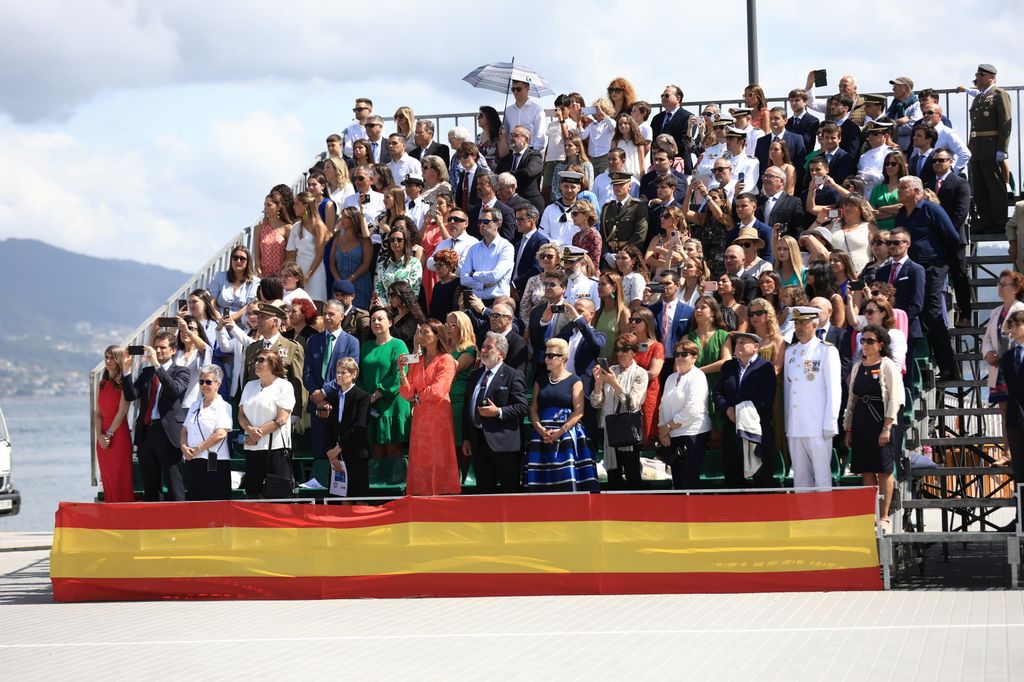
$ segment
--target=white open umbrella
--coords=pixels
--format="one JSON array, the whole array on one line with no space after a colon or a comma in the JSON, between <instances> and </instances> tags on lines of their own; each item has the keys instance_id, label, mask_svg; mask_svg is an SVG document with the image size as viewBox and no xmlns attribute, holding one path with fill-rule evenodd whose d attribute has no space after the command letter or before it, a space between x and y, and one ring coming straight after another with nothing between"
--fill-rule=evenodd
<instances>
[{"instance_id":1,"label":"white open umbrella","mask_svg":"<svg viewBox=\"0 0 1024 682\"><path fill-rule=\"evenodd\" d=\"M462 79L475 87L508 94L512 79L528 83L530 87L530 95L537 97L556 94L555 92L543 77L530 67L515 63L514 57L512 62L497 62L478 67Z\"/></svg>"}]
</instances>

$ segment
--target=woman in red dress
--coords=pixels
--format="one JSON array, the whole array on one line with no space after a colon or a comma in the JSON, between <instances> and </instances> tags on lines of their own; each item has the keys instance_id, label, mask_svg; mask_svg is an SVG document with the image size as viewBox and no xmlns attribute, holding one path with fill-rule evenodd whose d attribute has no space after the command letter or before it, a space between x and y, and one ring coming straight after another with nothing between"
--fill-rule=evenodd
<instances>
[{"instance_id":1,"label":"woman in red dress","mask_svg":"<svg viewBox=\"0 0 1024 682\"><path fill-rule=\"evenodd\" d=\"M457 370L457 363L450 354L447 331L441 322L431 319L418 325L414 339L415 345L420 350L418 362L409 363L406 356L400 356L398 363L401 396L412 404L413 413L409 443L407 495L432 495L457 494L461 493L460 470L456 458L449 392Z\"/></svg>"},{"instance_id":2,"label":"woman in red dress","mask_svg":"<svg viewBox=\"0 0 1024 682\"><path fill-rule=\"evenodd\" d=\"M644 438L644 447L653 449L658 443L658 418L660 398L660 376L665 360L663 344L655 339L656 330L654 316L648 308L642 306L637 310L631 313L628 326L624 331L631 332L637 336L639 350L634 357L634 361L648 373L648 382L644 402L641 410Z\"/></svg>"},{"instance_id":3,"label":"woman in red dress","mask_svg":"<svg viewBox=\"0 0 1024 682\"><path fill-rule=\"evenodd\" d=\"M128 404L122 394L122 361L126 350L110 345L104 352L104 371L100 384L95 408L96 416L94 422L99 430L97 437L97 456L106 502L134 502L132 467L132 445L130 433L126 419Z\"/></svg>"}]
</instances>

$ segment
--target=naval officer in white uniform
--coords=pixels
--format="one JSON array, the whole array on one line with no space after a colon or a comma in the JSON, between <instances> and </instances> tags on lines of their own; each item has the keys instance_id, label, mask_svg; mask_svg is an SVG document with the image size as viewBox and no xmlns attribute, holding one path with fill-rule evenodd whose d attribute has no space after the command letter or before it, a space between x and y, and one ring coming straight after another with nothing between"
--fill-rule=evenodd
<instances>
[{"instance_id":1,"label":"naval officer in white uniform","mask_svg":"<svg viewBox=\"0 0 1024 682\"><path fill-rule=\"evenodd\" d=\"M840 360L837 347L816 337L819 309L807 306L799 306L792 309L795 326L793 342L785 352L784 375L784 400L786 433L791 457L795 488L831 488L831 455L833 438L836 434L841 398L841 377Z\"/></svg>"},{"instance_id":2,"label":"naval officer in white uniform","mask_svg":"<svg viewBox=\"0 0 1024 682\"><path fill-rule=\"evenodd\" d=\"M571 245L563 246L561 259L564 264L568 279L564 297L567 302L573 304L580 299L586 299L592 301L596 309L600 308L601 302L598 293L598 279L587 275L582 260L587 251L583 248Z\"/></svg>"}]
</instances>

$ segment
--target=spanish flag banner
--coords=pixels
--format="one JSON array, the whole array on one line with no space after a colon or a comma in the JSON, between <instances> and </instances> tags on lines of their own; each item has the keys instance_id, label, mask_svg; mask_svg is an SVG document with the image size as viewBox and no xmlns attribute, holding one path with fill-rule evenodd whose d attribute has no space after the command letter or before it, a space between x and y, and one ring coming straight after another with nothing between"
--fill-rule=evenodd
<instances>
[{"instance_id":1,"label":"spanish flag banner","mask_svg":"<svg viewBox=\"0 0 1024 682\"><path fill-rule=\"evenodd\" d=\"M793 494L683 495L561 495L404 498L378 507L228 502L121 504L62 503L57 513L50 573L55 601L191 599L296 599L435 596L439 597L572 594L705 593L772 591L871 590L882 588L874 526L874 490L865 488Z\"/></svg>"}]
</instances>

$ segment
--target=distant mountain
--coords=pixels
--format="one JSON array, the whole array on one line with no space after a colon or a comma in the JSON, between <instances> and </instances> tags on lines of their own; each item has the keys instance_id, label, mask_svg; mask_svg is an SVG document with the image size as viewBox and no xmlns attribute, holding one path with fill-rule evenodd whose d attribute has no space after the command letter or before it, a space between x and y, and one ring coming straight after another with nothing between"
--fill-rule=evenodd
<instances>
[{"instance_id":1,"label":"distant mountain","mask_svg":"<svg viewBox=\"0 0 1024 682\"><path fill-rule=\"evenodd\" d=\"M69 371L88 371L103 358L99 353L105 345L117 341L140 324L189 277L188 273L126 260L97 258L67 251L36 240L12 238L0 241L0 367L19 369L31 367L36 376Z\"/></svg>"}]
</instances>

